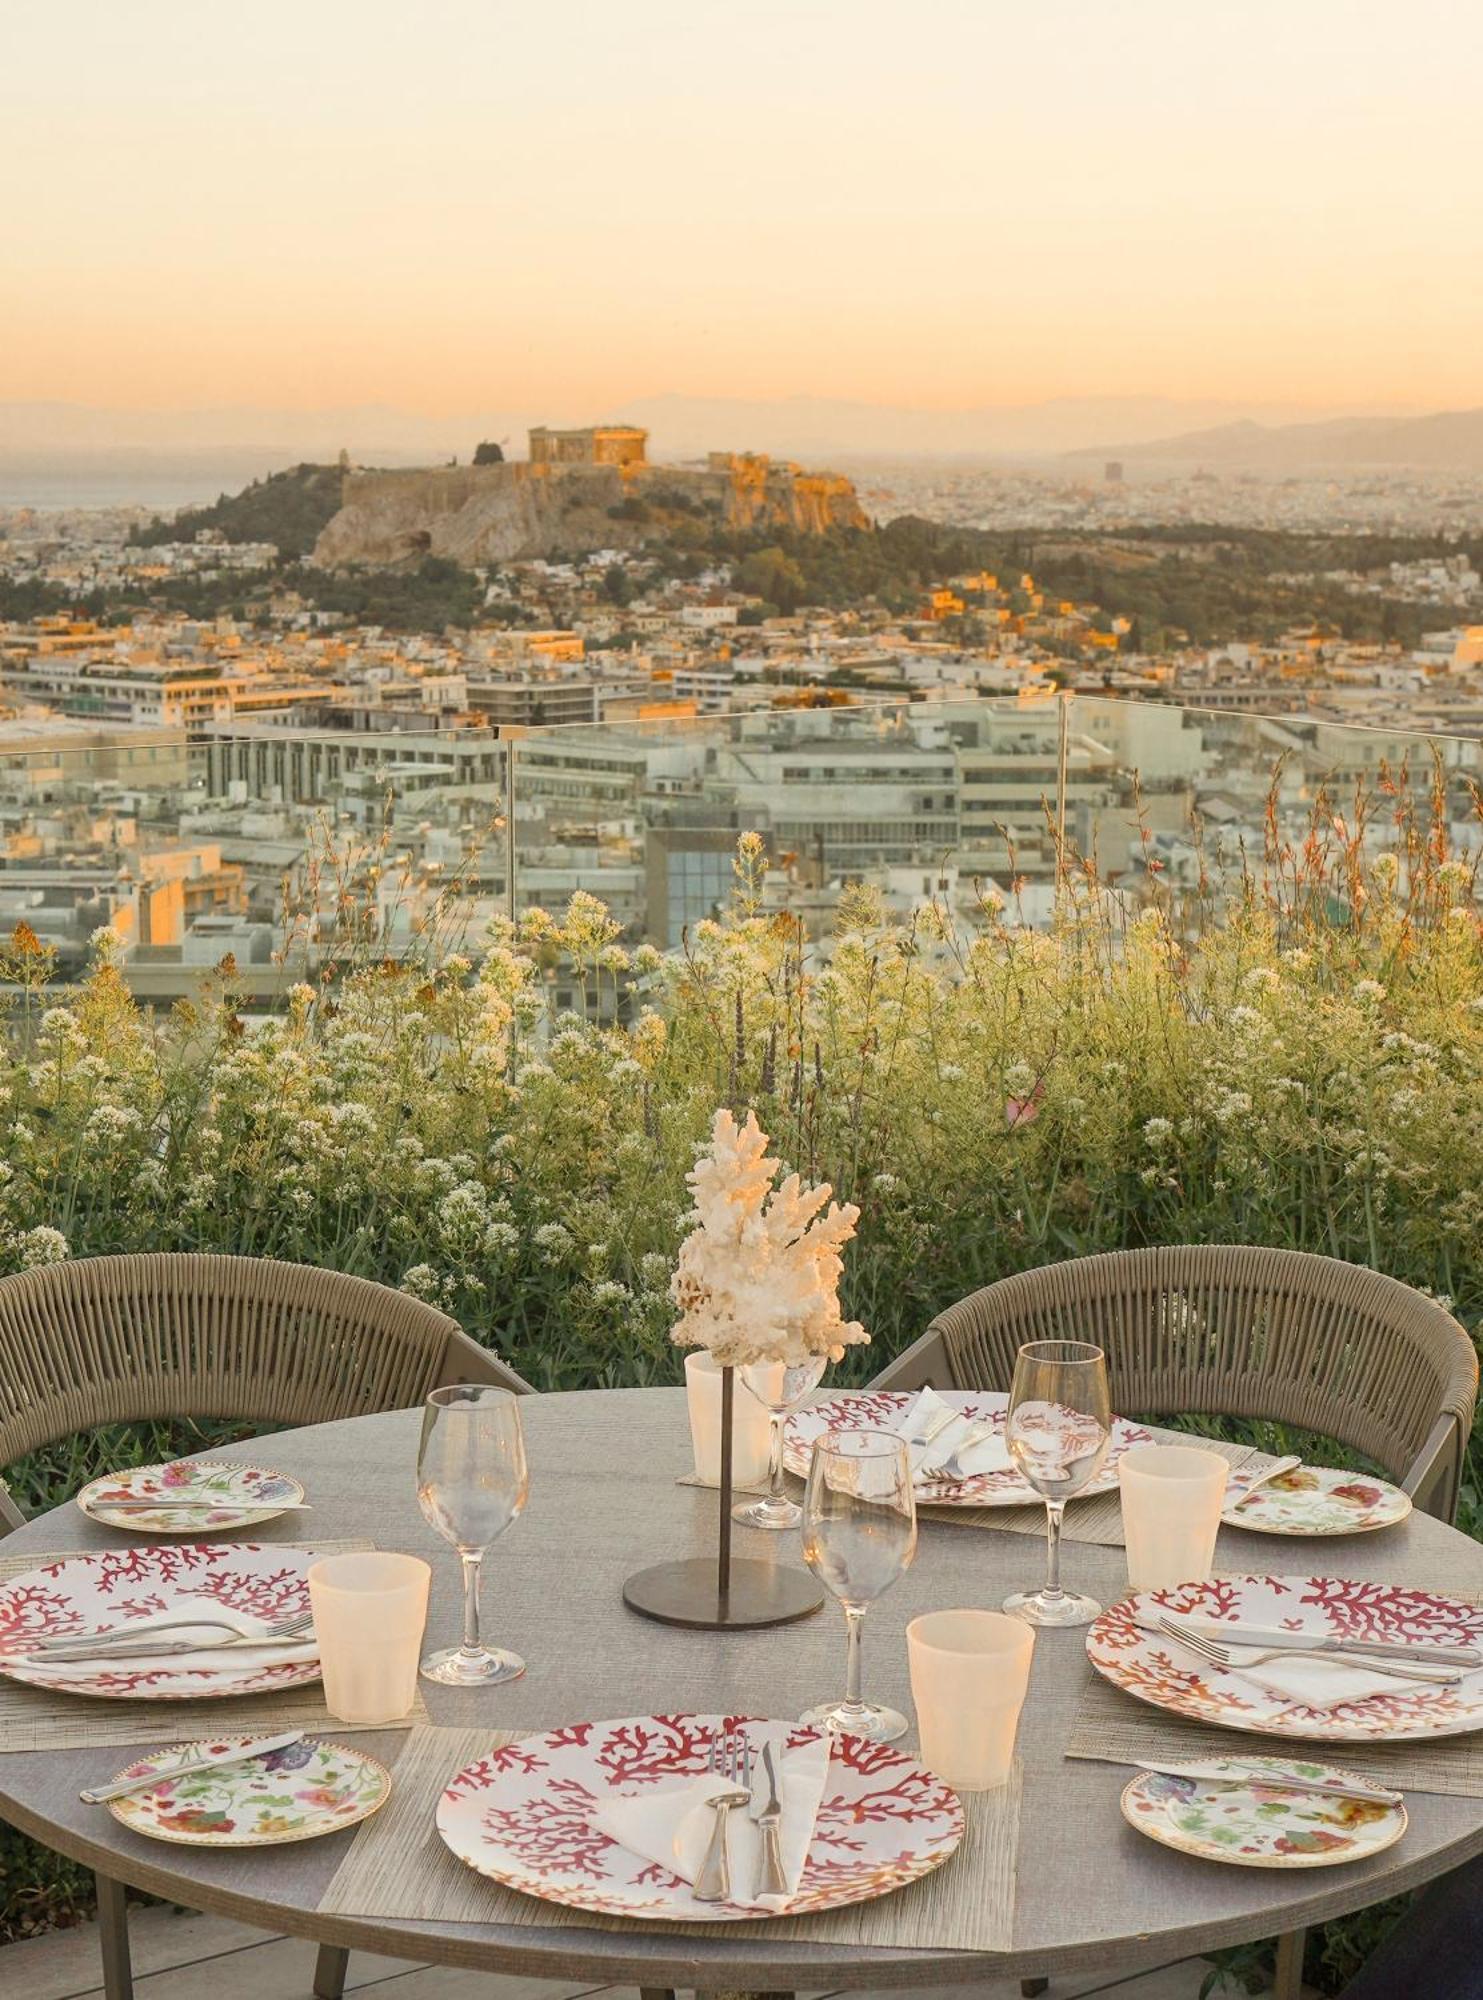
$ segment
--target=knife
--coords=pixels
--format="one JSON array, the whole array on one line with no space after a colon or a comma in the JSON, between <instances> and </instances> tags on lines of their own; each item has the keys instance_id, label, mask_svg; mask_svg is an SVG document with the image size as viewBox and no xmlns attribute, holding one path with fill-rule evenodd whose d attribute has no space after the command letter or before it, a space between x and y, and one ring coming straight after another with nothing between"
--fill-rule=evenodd
<instances>
[{"instance_id":1,"label":"knife","mask_svg":"<svg viewBox=\"0 0 1483 2000\"><path fill-rule=\"evenodd\" d=\"M1240 1508L1251 1496L1265 1485L1283 1474L1300 1466L1302 1462L1300 1455L1293 1454L1276 1459L1268 1467L1249 1475L1244 1475L1239 1471L1232 1475L1227 1491L1225 1506L1226 1512L1233 1512Z\"/></svg>"},{"instance_id":2,"label":"knife","mask_svg":"<svg viewBox=\"0 0 1483 2000\"><path fill-rule=\"evenodd\" d=\"M101 1788L81 1790L78 1795L81 1803L100 1804L119 1798L149 1791L179 1776L201 1770L247 1762L293 1746L303 1741L305 1732L299 1731L251 1741L238 1747L197 1757L185 1757L172 1764L156 1768L144 1776L129 1778Z\"/></svg>"},{"instance_id":3,"label":"knife","mask_svg":"<svg viewBox=\"0 0 1483 2000\"><path fill-rule=\"evenodd\" d=\"M921 1468L922 1460L928 1448L947 1428L960 1420L962 1414L947 1405L934 1417L930 1414L919 1423L914 1422L910 1432L903 1434L908 1450L910 1468L914 1476Z\"/></svg>"},{"instance_id":4,"label":"knife","mask_svg":"<svg viewBox=\"0 0 1483 2000\"><path fill-rule=\"evenodd\" d=\"M1286 1789L1384 1804L1402 1803L1402 1793L1358 1780L1347 1782L1337 1778L1326 1780L1308 1777L1287 1769L1274 1770L1269 1767L1228 1758L1217 1762L1190 1761L1166 1764L1139 1759L1137 1768L1160 1774L1232 1785L1258 1783Z\"/></svg>"},{"instance_id":5,"label":"knife","mask_svg":"<svg viewBox=\"0 0 1483 2000\"><path fill-rule=\"evenodd\" d=\"M1483 1652L1472 1646L1439 1646L1398 1641L1358 1640L1338 1635L1211 1620L1192 1614L1164 1614L1174 1625L1185 1623L1200 1636L1232 1645L1342 1654L1452 1667L1475 1667L1483 1664Z\"/></svg>"},{"instance_id":6,"label":"knife","mask_svg":"<svg viewBox=\"0 0 1483 2000\"><path fill-rule=\"evenodd\" d=\"M763 1745L762 1762L768 1788L768 1797L758 1808L756 1793L761 1787L754 1787L752 1817L760 1832L762 1840L761 1868L754 1896L787 1896L788 1883L782 1860L780 1837L782 1811L773 1743L770 1738Z\"/></svg>"},{"instance_id":7,"label":"knife","mask_svg":"<svg viewBox=\"0 0 1483 2000\"><path fill-rule=\"evenodd\" d=\"M191 1497L172 1495L166 1498L148 1499L93 1500L89 1504L99 1512L118 1513L162 1512L182 1509L262 1513L286 1511L311 1511L311 1504L304 1501L266 1499L259 1501L244 1499L216 1497Z\"/></svg>"}]
</instances>

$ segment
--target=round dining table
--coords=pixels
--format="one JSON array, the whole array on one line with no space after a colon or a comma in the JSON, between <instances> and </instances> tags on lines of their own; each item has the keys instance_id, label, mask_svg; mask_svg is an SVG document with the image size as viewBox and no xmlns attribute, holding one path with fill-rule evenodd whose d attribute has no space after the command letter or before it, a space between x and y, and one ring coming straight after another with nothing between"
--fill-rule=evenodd
<instances>
[{"instance_id":1,"label":"round dining table","mask_svg":"<svg viewBox=\"0 0 1483 2000\"><path fill-rule=\"evenodd\" d=\"M1204 1951L1286 1933L1421 1884L1483 1851L1483 1798L1408 1793L1409 1828L1398 1845L1353 1865L1290 1872L1217 1865L1158 1846L1126 1825L1118 1807L1128 1768L1063 1755L1090 1669L1083 1630L1040 1631L1017 1747L1024 1775L1011 1951L886 1950L753 1935L743 1922L723 1936L564 1927L559 1906L540 1928L325 1916L316 1908L354 1833L262 1849L220 1851L149 1841L77 1796L141 1753L106 1748L0 1754L0 1817L77 1861L174 1903L325 1943L419 1961L549 1978L716 1990L879 1988L1135 1970ZM534 1395L522 1403L531 1478L528 1508L484 1562L485 1633L526 1658L524 1678L477 1692L422 1683L432 1722L449 1727L540 1730L576 1720L686 1711L791 1717L842 1688L845 1634L837 1606L785 1627L725 1633L651 1623L623 1605L624 1578L655 1561L703 1555L716 1547L717 1495L676 1481L691 1468L684 1392L649 1388ZM256 1543L361 1537L432 1562L429 1642L457 1637L459 1585L457 1556L422 1520L413 1485L420 1416L414 1409L303 1428L212 1455L269 1464L302 1480L313 1509L250 1531ZM926 1519L914 1564L865 1620L864 1692L911 1712L904 1631L908 1619L934 1606L991 1606L1044 1571L1038 1538ZM1483 1548L1421 1513L1381 1533L1305 1542L1223 1529L1215 1565L1228 1570L1421 1580L1438 1569L1483 1595ZM116 1546L125 1538L68 1506L31 1521L5 1540L6 1555ZM1062 1552L1065 1581L1111 1604L1127 1589L1124 1550L1069 1541ZM793 1566L802 1561L796 1534L736 1530L736 1555ZM353 1740L391 1764L406 1732L356 1732ZM161 1703L158 1745L177 1740Z\"/></svg>"}]
</instances>

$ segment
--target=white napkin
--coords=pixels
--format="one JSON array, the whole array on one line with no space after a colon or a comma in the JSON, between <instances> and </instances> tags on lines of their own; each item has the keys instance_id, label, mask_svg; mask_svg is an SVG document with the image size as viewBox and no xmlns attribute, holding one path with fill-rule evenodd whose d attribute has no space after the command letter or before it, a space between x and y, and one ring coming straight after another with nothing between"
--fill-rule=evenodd
<instances>
[{"instance_id":1,"label":"white napkin","mask_svg":"<svg viewBox=\"0 0 1483 2000\"><path fill-rule=\"evenodd\" d=\"M62 1687L92 1679L99 1672L194 1671L209 1667L238 1673L266 1666L318 1660L318 1639L311 1629L299 1643L251 1646L228 1643L202 1646L199 1651L151 1657L124 1653L110 1654L107 1660L46 1661L39 1656L25 1660L28 1670L44 1669L48 1682ZM263 1620L215 1603L202 1611L204 1616L231 1626L245 1639L262 1636ZM184 1608L178 1604L168 1610L130 1623L128 1630L143 1637L155 1627L182 1617ZM159 1636L173 1640L198 1636L204 1641L209 1634L201 1627L184 1626ZM26 1657L23 1644L9 1648L9 1656L16 1660ZM219 1632L208 1636L222 1640Z\"/></svg>"},{"instance_id":2,"label":"white napkin","mask_svg":"<svg viewBox=\"0 0 1483 2000\"><path fill-rule=\"evenodd\" d=\"M958 1445L984 1418L954 1414L925 1446L908 1446L908 1455L914 1480L929 1480L954 1454ZM975 1443L961 1454L960 1463L965 1476L975 1476L1009 1469L1013 1463L1000 1429ZM893 1428L905 1438L935 1423L952 1408L929 1387L923 1388Z\"/></svg>"},{"instance_id":3,"label":"white napkin","mask_svg":"<svg viewBox=\"0 0 1483 2000\"><path fill-rule=\"evenodd\" d=\"M828 1772L830 1747L827 1735L779 1756L779 1794L782 1805L780 1840L783 1869L789 1886L787 1897L757 1896L751 1893L760 1876L763 1837L744 1806L733 1807L727 1821L731 1892L729 1905L782 1911L797 1891ZM728 1788L726 1779L708 1772L665 1790L610 1798L593 1816L596 1825L630 1852L673 1872L692 1885L703 1863L715 1821L707 1801ZM752 1736L754 1796L765 1797L766 1778L761 1769L762 1736Z\"/></svg>"}]
</instances>

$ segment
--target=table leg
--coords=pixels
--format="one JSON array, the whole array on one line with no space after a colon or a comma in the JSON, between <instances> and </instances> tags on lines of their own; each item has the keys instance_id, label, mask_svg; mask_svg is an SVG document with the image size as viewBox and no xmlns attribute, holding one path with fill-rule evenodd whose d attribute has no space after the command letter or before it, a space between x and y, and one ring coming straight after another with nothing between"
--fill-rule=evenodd
<instances>
[{"instance_id":1,"label":"table leg","mask_svg":"<svg viewBox=\"0 0 1483 2000\"><path fill-rule=\"evenodd\" d=\"M642 2000L676 2000L674 1989L659 1989L647 1987L640 1987L639 1991Z\"/></svg>"},{"instance_id":2,"label":"table leg","mask_svg":"<svg viewBox=\"0 0 1483 2000\"><path fill-rule=\"evenodd\" d=\"M316 2000L343 2000L349 1953L347 1948L321 1945L318 1951L312 1990Z\"/></svg>"},{"instance_id":3,"label":"table leg","mask_svg":"<svg viewBox=\"0 0 1483 2000\"><path fill-rule=\"evenodd\" d=\"M126 1889L122 1883L97 1873L95 1880L98 1913L97 1918L105 2000L134 2000L127 1921Z\"/></svg>"},{"instance_id":4,"label":"table leg","mask_svg":"<svg viewBox=\"0 0 1483 2000\"><path fill-rule=\"evenodd\" d=\"M1020 1983L1020 1991L1025 2000L1035 2000L1035 1996L1046 1993L1050 1981L1045 1977L1024 1978Z\"/></svg>"},{"instance_id":5,"label":"table leg","mask_svg":"<svg viewBox=\"0 0 1483 2000\"><path fill-rule=\"evenodd\" d=\"M1276 1964L1272 2000L1300 2000L1306 1931L1300 1929L1281 1935L1277 1941Z\"/></svg>"}]
</instances>

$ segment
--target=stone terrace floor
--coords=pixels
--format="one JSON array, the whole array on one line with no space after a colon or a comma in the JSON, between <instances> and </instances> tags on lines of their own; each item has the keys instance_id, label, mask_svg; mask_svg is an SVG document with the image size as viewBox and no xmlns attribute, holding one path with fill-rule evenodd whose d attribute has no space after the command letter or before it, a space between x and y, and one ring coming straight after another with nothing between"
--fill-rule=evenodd
<instances>
[{"instance_id":1,"label":"stone terrace floor","mask_svg":"<svg viewBox=\"0 0 1483 2000\"><path fill-rule=\"evenodd\" d=\"M137 2000L284 2000L310 2000L315 1947L297 1940L272 1936L223 1919L148 1906L131 1913L131 1928ZM606 1988L495 1976L352 1954L347 1990L390 2000L574 2000L574 1996L606 1994L613 2000L638 2000L636 1989ZM0 1990L7 2000L101 2000L101 1979L94 1927L87 1925L0 1948ZM1191 1959L1154 1971L1110 1980L1096 1976L1052 1981L1044 2000L1196 2000L1210 1967L1205 1960ZM881 2000L1020 2000L1017 1980L986 1987L941 1987L903 1996L880 1994Z\"/></svg>"}]
</instances>

